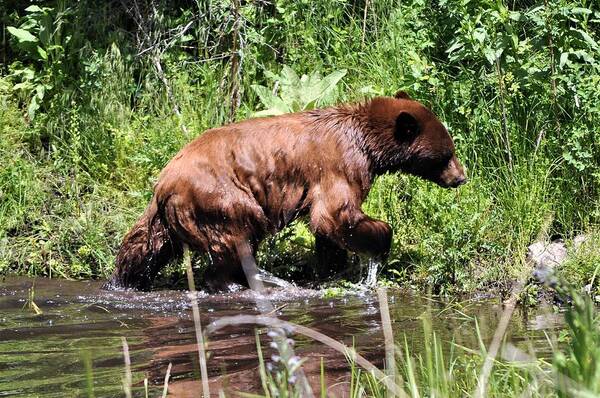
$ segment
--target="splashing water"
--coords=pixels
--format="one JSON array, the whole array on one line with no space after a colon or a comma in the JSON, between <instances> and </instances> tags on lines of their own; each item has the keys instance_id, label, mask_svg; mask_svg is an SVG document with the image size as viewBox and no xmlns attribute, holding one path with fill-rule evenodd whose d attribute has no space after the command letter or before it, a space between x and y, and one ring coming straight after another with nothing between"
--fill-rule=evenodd
<instances>
[{"instance_id":1,"label":"splashing water","mask_svg":"<svg viewBox=\"0 0 600 398\"><path fill-rule=\"evenodd\" d=\"M371 259L368 260L367 269L367 276L365 280L365 285L368 287L373 287L376 285L377 279L377 272L380 265L380 262L371 258Z\"/></svg>"},{"instance_id":2,"label":"splashing water","mask_svg":"<svg viewBox=\"0 0 600 398\"><path fill-rule=\"evenodd\" d=\"M295 285L289 282L277 277L264 269L258 268L259 273L255 276L257 280L261 281L268 287L275 287L287 289L291 288L295 288Z\"/></svg>"}]
</instances>

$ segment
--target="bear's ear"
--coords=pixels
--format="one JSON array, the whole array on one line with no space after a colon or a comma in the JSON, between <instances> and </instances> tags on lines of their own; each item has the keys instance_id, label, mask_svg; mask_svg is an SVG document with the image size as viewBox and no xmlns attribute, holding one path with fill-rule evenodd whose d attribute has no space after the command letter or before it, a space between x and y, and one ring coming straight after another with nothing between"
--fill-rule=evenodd
<instances>
[{"instance_id":1,"label":"bear's ear","mask_svg":"<svg viewBox=\"0 0 600 398\"><path fill-rule=\"evenodd\" d=\"M394 96L394 98L399 99L411 99L408 93L402 90L399 90Z\"/></svg>"},{"instance_id":2,"label":"bear's ear","mask_svg":"<svg viewBox=\"0 0 600 398\"><path fill-rule=\"evenodd\" d=\"M420 127L418 122L414 116L408 112L403 111L396 117L395 135L396 139L401 140L408 140L413 138L417 136L420 132Z\"/></svg>"}]
</instances>

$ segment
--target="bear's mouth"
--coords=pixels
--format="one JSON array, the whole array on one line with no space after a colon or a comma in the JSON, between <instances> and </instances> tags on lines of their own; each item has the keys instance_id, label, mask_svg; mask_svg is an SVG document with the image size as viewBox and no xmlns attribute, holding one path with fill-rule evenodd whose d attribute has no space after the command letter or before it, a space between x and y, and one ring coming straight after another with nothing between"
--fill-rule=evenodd
<instances>
[{"instance_id":1,"label":"bear's mouth","mask_svg":"<svg viewBox=\"0 0 600 398\"><path fill-rule=\"evenodd\" d=\"M449 180L436 175L427 175L425 174L409 173L416 176L426 181L434 183L440 187L446 189L454 189L460 187L468 182L466 176L462 175L457 176Z\"/></svg>"},{"instance_id":2,"label":"bear's mouth","mask_svg":"<svg viewBox=\"0 0 600 398\"><path fill-rule=\"evenodd\" d=\"M465 175L460 175L455 177L449 181L440 178L433 180L432 181L436 183L440 187L448 189L453 188L457 188L467 183L468 181Z\"/></svg>"}]
</instances>

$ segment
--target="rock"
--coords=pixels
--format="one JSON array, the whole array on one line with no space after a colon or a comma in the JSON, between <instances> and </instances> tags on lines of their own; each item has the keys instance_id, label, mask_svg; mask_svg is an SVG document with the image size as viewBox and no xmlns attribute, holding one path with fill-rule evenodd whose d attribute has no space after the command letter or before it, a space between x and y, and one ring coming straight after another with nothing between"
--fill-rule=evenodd
<instances>
[{"instance_id":1,"label":"rock","mask_svg":"<svg viewBox=\"0 0 600 398\"><path fill-rule=\"evenodd\" d=\"M534 270L533 275L540 283L551 283L550 278L555 268L564 262L567 258L567 249L565 243L561 240L556 240L556 241L549 243L539 241L532 244L528 247L528 260L534 264Z\"/></svg>"},{"instance_id":2,"label":"rock","mask_svg":"<svg viewBox=\"0 0 600 398\"><path fill-rule=\"evenodd\" d=\"M586 250L590 250L590 236L582 234L574 237L571 245L568 251L566 244L560 239L551 242L539 241L535 242L528 247L528 251L527 260L534 265L533 277L537 279L540 283L552 284L551 276L556 268L566 261L568 257L575 255L579 256L584 255Z\"/></svg>"},{"instance_id":3,"label":"rock","mask_svg":"<svg viewBox=\"0 0 600 398\"><path fill-rule=\"evenodd\" d=\"M562 240L559 240L548 244L543 242L536 242L528 247L528 260L533 261L536 266L555 268L554 267L563 263L567 257L567 250L566 246Z\"/></svg>"}]
</instances>

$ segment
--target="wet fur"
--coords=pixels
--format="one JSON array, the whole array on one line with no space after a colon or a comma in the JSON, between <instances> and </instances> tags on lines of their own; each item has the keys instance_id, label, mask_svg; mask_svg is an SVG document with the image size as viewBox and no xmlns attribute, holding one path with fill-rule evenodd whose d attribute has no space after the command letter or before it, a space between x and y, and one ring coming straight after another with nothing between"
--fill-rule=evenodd
<instances>
[{"instance_id":1,"label":"wet fur","mask_svg":"<svg viewBox=\"0 0 600 398\"><path fill-rule=\"evenodd\" d=\"M249 242L254 251L266 236L277 232L296 218L306 216L312 231L317 237L318 258L324 262L331 258L326 252L334 252L338 258L347 250L385 257L390 249L392 231L388 224L365 215L360 208L376 176L391 171L407 171L444 185L447 181L441 181L443 164L454 158L454 145L445 128L430 111L418 102L400 96L396 98L383 97L360 103L274 117L252 119L209 130L183 148L162 171L154 188L154 196L145 213L125 237L117 256L115 272L107 286L114 287L149 288L158 271L171 260L180 256L184 242L193 249L210 255L212 267L206 274L210 285L216 290L222 289L230 282L245 283L236 248L242 241Z\"/></svg>"}]
</instances>

